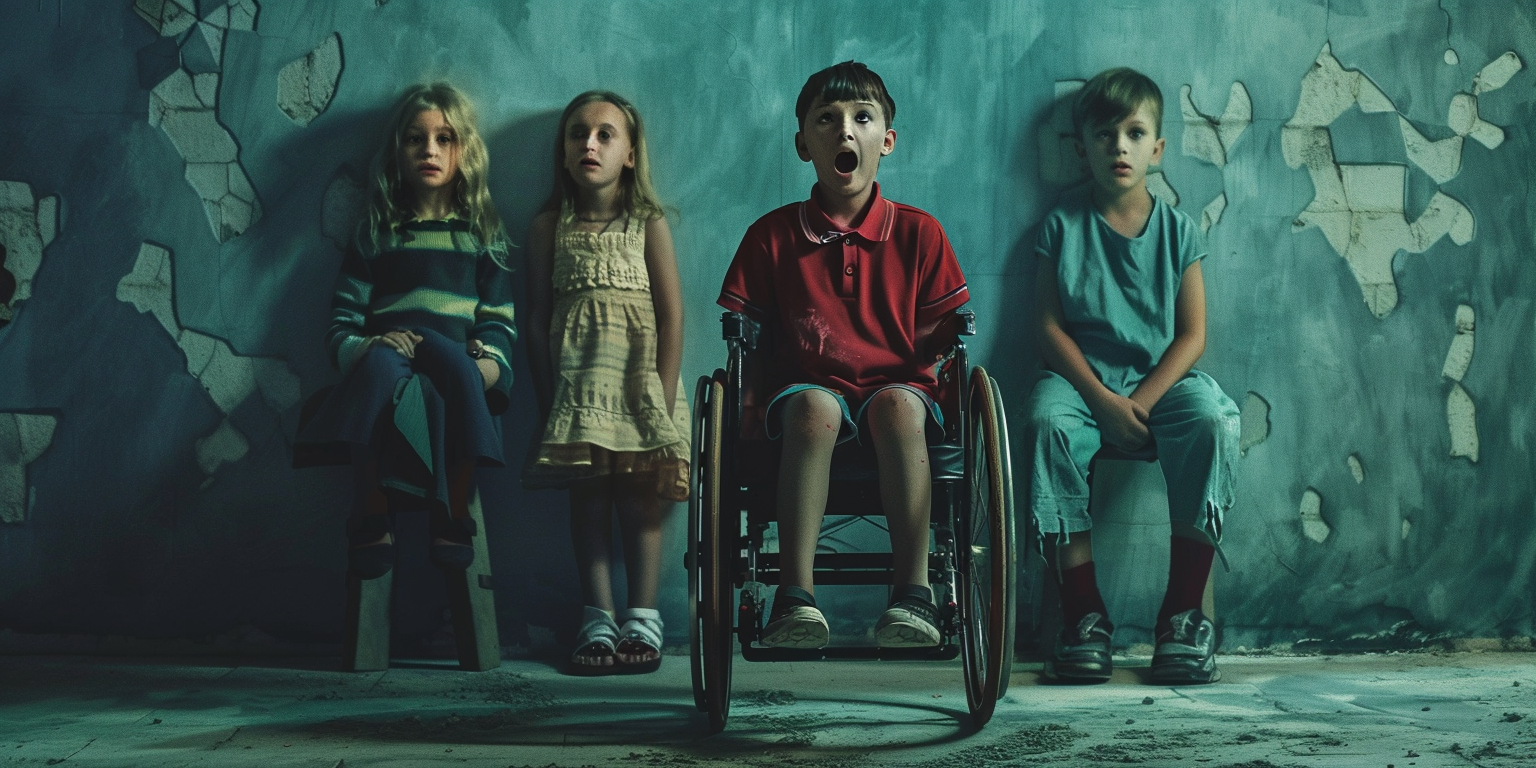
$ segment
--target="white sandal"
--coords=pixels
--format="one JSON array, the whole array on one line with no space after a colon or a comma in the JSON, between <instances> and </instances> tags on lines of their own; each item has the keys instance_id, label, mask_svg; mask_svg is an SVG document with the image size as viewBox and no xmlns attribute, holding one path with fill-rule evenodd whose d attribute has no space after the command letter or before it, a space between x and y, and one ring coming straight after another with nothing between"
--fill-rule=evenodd
<instances>
[{"instance_id":1,"label":"white sandal","mask_svg":"<svg viewBox=\"0 0 1536 768\"><path fill-rule=\"evenodd\" d=\"M612 674L618 664L615 652L620 637L618 625L607 611L591 606L583 606L583 623L577 635L576 648L569 659L572 674L589 675ZM580 659L606 659L606 663L591 664L585 663Z\"/></svg>"},{"instance_id":2,"label":"white sandal","mask_svg":"<svg viewBox=\"0 0 1536 768\"><path fill-rule=\"evenodd\" d=\"M630 608L621 613L624 622L620 632L622 639L615 648L615 660L621 671L627 673L649 673L657 670L661 663L661 651L663 643L663 624L659 610L648 608ZM618 653L639 654L655 652L655 658L641 662L627 663L618 658ZM629 652L636 646L640 647L638 653Z\"/></svg>"}]
</instances>

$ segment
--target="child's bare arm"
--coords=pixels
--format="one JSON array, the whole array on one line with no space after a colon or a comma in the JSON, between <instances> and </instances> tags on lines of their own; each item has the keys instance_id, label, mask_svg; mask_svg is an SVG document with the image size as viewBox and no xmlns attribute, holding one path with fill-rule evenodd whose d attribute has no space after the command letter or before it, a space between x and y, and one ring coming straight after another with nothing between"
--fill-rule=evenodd
<instances>
[{"instance_id":1,"label":"child's bare arm","mask_svg":"<svg viewBox=\"0 0 1536 768\"><path fill-rule=\"evenodd\" d=\"M1169 389L1190 371L1203 353L1206 341L1206 319L1205 296L1200 262L1196 261L1185 270L1175 302L1175 323L1174 338L1148 376L1140 382L1130 398L1149 411Z\"/></svg>"},{"instance_id":2,"label":"child's bare arm","mask_svg":"<svg viewBox=\"0 0 1536 768\"><path fill-rule=\"evenodd\" d=\"M1057 260L1043 255L1039 258L1036 297L1037 327L1042 354L1051 369L1074 386L1098 422L1104 442L1130 451L1145 445L1150 436L1146 423L1148 414L1144 407L1129 398L1117 394L1105 387L1095 374L1066 328L1057 287Z\"/></svg>"},{"instance_id":3,"label":"child's bare arm","mask_svg":"<svg viewBox=\"0 0 1536 768\"><path fill-rule=\"evenodd\" d=\"M552 402L553 390L553 375L550 354L549 332L553 307L552 268L554 244L555 214L547 211L535 217L530 225L527 249L527 298L528 357L537 403L541 417L547 417Z\"/></svg>"},{"instance_id":4,"label":"child's bare arm","mask_svg":"<svg viewBox=\"0 0 1536 768\"><path fill-rule=\"evenodd\" d=\"M660 377L669 416L674 410L681 365L683 332L683 306L680 283L673 243L669 228L664 217L659 217L647 223L645 243L645 256L657 327L657 372Z\"/></svg>"}]
</instances>

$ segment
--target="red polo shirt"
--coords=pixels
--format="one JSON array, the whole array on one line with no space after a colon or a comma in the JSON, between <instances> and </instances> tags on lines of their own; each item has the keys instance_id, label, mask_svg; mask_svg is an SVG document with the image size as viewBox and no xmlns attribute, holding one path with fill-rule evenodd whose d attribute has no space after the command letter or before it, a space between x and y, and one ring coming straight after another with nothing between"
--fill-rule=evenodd
<instances>
[{"instance_id":1,"label":"red polo shirt","mask_svg":"<svg viewBox=\"0 0 1536 768\"><path fill-rule=\"evenodd\" d=\"M931 361L918 354L918 331L969 300L967 286L950 245L938 221L924 211L884 199L877 184L862 223L852 231L840 230L818 206L814 187L810 200L782 207L761 217L747 230L725 278L718 304L762 322L773 335L779 387L800 383L817 384L841 392L855 407L885 384L911 384L937 397Z\"/></svg>"}]
</instances>

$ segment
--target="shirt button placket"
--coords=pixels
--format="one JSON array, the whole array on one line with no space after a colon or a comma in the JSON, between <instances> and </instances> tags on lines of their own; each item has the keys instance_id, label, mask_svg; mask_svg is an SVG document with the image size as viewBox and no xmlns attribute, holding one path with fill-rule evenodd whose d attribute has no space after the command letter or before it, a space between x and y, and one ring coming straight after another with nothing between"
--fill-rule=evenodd
<instances>
[{"instance_id":1,"label":"shirt button placket","mask_svg":"<svg viewBox=\"0 0 1536 768\"><path fill-rule=\"evenodd\" d=\"M854 296L854 277L857 258L857 250L849 238L843 238L843 260L842 295L849 296Z\"/></svg>"}]
</instances>

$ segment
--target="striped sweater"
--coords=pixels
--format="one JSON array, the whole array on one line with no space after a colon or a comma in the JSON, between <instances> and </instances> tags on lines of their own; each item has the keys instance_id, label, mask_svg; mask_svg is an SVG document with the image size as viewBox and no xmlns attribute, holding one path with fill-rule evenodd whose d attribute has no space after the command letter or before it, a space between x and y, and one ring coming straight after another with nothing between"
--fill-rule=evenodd
<instances>
[{"instance_id":1,"label":"striped sweater","mask_svg":"<svg viewBox=\"0 0 1536 768\"><path fill-rule=\"evenodd\" d=\"M390 235L375 254L365 237L346 253L335 288L327 346L334 363L345 373L366 350L367 339L396 328L426 327L462 343L478 339L501 370L497 383L486 395L494 414L505 409L512 380L508 357L516 336L510 274L495 262L464 220L453 218L443 221L410 221Z\"/></svg>"}]
</instances>

